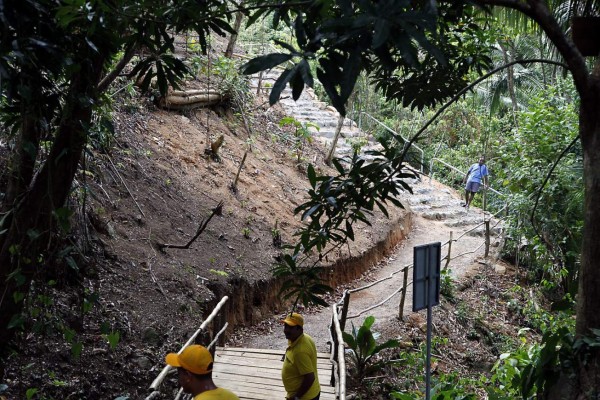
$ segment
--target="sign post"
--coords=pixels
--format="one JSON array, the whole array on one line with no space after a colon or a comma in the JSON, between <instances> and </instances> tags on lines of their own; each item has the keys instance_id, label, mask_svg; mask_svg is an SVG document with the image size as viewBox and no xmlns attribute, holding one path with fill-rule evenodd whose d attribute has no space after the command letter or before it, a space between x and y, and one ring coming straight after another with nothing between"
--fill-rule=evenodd
<instances>
[{"instance_id":1,"label":"sign post","mask_svg":"<svg viewBox=\"0 0 600 400\"><path fill-rule=\"evenodd\" d=\"M414 247L413 280L413 312L427 308L427 342L426 365L426 400L430 400L430 383L431 379L430 364L431 355L432 307L439 304L440 288L440 278L441 242L433 243Z\"/></svg>"}]
</instances>

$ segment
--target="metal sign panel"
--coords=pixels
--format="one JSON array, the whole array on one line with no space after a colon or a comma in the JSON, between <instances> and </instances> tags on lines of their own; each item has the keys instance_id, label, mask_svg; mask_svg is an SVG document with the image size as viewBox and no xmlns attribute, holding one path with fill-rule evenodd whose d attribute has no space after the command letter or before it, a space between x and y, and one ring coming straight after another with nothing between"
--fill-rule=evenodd
<instances>
[{"instance_id":1,"label":"metal sign panel","mask_svg":"<svg viewBox=\"0 0 600 400\"><path fill-rule=\"evenodd\" d=\"M413 280L413 313L426 308L429 306L434 306L439 304L440 285L440 278L441 242L433 243L414 247Z\"/></svg>"}]
</instances>

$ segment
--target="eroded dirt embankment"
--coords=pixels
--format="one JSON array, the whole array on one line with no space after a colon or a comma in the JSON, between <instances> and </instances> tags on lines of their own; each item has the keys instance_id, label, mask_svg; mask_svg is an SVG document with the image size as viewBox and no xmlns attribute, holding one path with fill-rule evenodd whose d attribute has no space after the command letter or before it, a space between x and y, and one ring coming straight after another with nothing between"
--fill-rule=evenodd
<instances>
[{"instance_id":1,"label":"eroded dirt embankment","mask_svg":"<svg viewBox=\"0 0 600 400\"><path fill-rule=\"evenodd\" d=\"M283 280L274 278L250 282L245 279L238 277L228 281L228 285L218 284L210 284L209 289L214 293L214 298L207 307L206 318L224 295L228 296L228 300L223 306L217 324L221 324L225 321L229 323L229 332L240 326L249 326L257 323L283 310L287 305L281 300L280 291ZM323 275L324 283L334 288L352 281L364 274L367 270L380 262L387 256L405 239L412 228L413 220L413 212L404 210L394 220L383 227L387 231L377 232L378 240L374 241L373 246L363 250L358 254L347 257L341 258L332 264L324 267L326 271Z\"/></svg>"}]
</instances>

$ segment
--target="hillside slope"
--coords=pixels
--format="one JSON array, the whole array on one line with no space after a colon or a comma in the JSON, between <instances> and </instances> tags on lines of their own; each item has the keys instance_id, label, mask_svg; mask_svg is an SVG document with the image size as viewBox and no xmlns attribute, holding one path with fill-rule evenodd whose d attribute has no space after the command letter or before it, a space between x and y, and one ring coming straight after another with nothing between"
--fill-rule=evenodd
<instances>
[{"instance_id":1,"label":"hillside slope","mask_svg":"<svg viewBox=\"0 0 600 400\"><path fill-rule=\"evenodd\" d=\"M90 150L84 163L86 170L78 175L72 205L78 210L73 239L86 255L75 257L80 273L75 275L66 262L63 275L44 278L58 283L44 294L43 314L32 315L27 324L33 333L18 339L5 374L6 390L0 394L12 398L24 398L27 390L37 390L44 398L103 399L125 396L142 399L147 393L147 387L163 364L164 354L178 349L198 327L206 314L223 295L231 296L224 312L232 327L252 324L284 307L278 296L279 283L272 280L271 269L282 250L273 244L273 233L278 229L284 243L293 243L293 233L301 224L292 211L303 201L308 184L304 171L308 161L326 173L323 161L325 150L316 143L303 149L301 165L290 150L289 139L293 132L280 129L278 123L282 115L278 107L265 108L263 99L258 99L250 121L251 137L226 103L215 108L181 112L173 112L157 109L149 102L142 104L123 103L114 118L117 134L109 154ZM391 210L391 219L375 214L372 228L356 228L357 240L327 260L332 267L329 283L334 286L353 279L388 253L410 228L410 219L404 210ZM219 203L223 201L222 214L213 216L197 239L186 249L160 249L159 244L187 244ZM204 154L210 142L222 135L224 139L218 162ZM240 175L237 192L230 188L245 150L252 146Z\"/></svg>"}]
</instances>

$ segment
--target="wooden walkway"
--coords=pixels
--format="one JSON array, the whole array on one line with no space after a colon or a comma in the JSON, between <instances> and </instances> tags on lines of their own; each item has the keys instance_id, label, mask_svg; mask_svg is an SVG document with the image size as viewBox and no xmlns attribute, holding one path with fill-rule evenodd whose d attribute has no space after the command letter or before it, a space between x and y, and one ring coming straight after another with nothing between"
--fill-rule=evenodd
<instances>
[{"instance_id":1,"label":"wooden walkway","mask_svg":"<svg viewBox=\"0 0 600 400\"><path fill-rule=\"evenodd\" d=\"M234 392L243 400L285 400L286 393L281 382L281 376L282 358L285 350L254 349L246 348L231 348L217 347L215 355L213 374L213 379L217 386L226 388ZM317 367L319 380L321 387L321 400L335 400L334 388L330 384L332 366L329 353L318 353Z\"/></svg>"}]
</instances>

